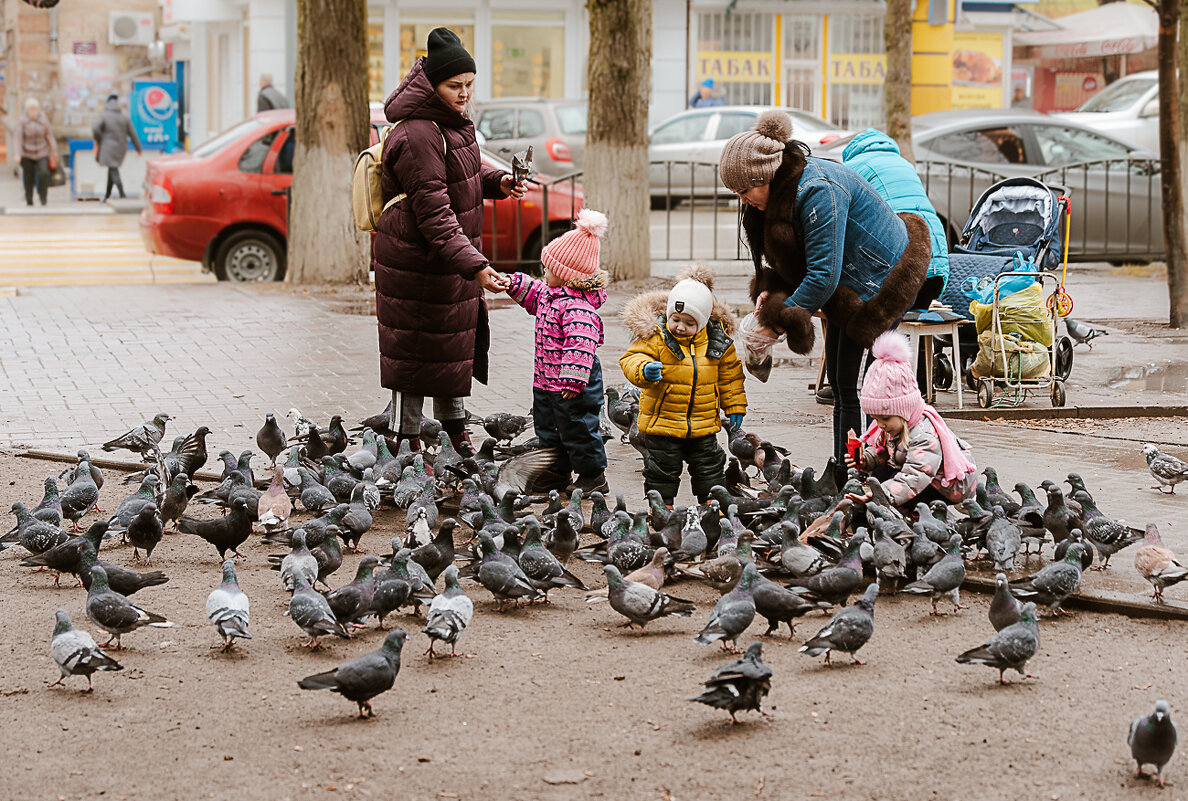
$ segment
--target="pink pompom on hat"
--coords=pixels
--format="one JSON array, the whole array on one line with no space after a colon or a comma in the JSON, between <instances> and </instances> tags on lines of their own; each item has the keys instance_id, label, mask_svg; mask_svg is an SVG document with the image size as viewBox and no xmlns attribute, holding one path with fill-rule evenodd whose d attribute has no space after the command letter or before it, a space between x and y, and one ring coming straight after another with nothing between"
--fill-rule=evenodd
<instances>
[{"instance_id":1,"label":"pink pompom on hat","mask_svg":"<svg viewBox=\"0 0 1188 801\"><path fill-rule=\"evenodd\" d=\"M876 339L871 350L875 360L868 369L864 378L861 396L861 409L867 415L898 416L912 424L916 423L925 404L916 379L909 340L901 334L887 331Z\"/></svg>"},{"instance_id":2,"label":"pink pompom on hat","mask_svg":"<svg viewBox=\"0 0 1188 801\"><path fill-rule=\"evenodd\" d=\"M542 265L563 281L579 280L589 277L598 271L600 256L600 241L608 226L606 214L585 207L579 213L575 222L575 228L548 243L544 248L541 255Z\"/></svg>"}]
</instances>

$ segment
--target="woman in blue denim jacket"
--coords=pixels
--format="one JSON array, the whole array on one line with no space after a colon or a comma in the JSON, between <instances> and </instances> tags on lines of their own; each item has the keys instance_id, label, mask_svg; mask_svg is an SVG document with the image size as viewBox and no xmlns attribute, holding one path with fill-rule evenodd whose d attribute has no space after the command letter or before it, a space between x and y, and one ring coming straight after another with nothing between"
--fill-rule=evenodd
<instances>
[{"instance_id":1,"label":"woman in blue denim jacket","mask_svg":"<svg viewBox=\"0 0 1188 801\"><path fill-rule=\"evenodd\" d=\"M786 332L790 349L805 355L812 350L816 333L811 316L821 309L827 321L824 354L829 382L834 389L834 457L842 465L848 430L863 430L857 387L863 352L879 334L892 329L917 296L927 273L932 248L927 223L915 213L896 214L870 184L847 167L830 161L809 157L806 145L791 139L792 121L784 112L773 110L761 114L754 130L735 135L723 149L720 172L723 183L744 201L743 227L756 269L750 289L760 324L774 332Z\"/></svg>"}]
</instances>

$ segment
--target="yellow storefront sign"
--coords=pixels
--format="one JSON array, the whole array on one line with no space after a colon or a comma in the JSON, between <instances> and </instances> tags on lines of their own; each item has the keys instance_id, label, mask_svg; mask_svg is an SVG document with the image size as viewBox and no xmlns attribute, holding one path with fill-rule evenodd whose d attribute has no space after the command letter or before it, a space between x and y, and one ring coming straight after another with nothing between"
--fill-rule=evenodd
<instances>
[{"instance_id":1,"label":"yellow storefront sign","mask_svg":"<svg viewBox=\"0 0 1188 801\"><path fill-rule=\"evenodd\" d=\"M978 108L1001 108L1003 104L1002 84L1003 80L1003 35L996 33L957 33L954 37L952 60L953 66L952 109Z\"/></svg>"},{"instance_id":2,"label":"yellow storefront sign","mask_svg":"<svg viewBox=\"0 0 1188 801\"><path fill-rule=\"evenodd\" d=\"M772 53L768 51L698 51L698 81L710 78L719 83L767 83L773 80Z\"/></svg>"},{"instance_id":3,"label":"yellow storefront sign","mask_svg":"<svg viewBox=\"0 0 1188 801\"><path fill-rule=\"evenodd\" d=\"M886 60L883 54L837 54L829 54L828 79L830 83L857 85L881 85L885 82L886 70Z\"/></svg>"}]
</instances>

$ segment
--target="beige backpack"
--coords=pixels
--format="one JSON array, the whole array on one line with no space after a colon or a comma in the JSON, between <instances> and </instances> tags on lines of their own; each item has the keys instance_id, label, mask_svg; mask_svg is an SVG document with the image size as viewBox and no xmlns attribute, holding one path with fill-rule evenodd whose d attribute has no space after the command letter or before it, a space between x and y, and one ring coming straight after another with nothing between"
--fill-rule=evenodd
<instances>
[{"instance_id":1,"label":"beige backpack","mask_svg":"<svg viewBox=\"0 0 1188 801\"><path fill-rule=\"evenodd\" d=\"M384 202L383 197L381 179L383 149L388 133L403 120L398 120L393 125L381 130L378 142L360 153L355 162L352 184L352 206L356 225L363 232L376 233L379 219L386 210L406 197L407 193L402 193ZM443 154L448 151L444 136L442 136Z\"/></svg>"}]
</instances>

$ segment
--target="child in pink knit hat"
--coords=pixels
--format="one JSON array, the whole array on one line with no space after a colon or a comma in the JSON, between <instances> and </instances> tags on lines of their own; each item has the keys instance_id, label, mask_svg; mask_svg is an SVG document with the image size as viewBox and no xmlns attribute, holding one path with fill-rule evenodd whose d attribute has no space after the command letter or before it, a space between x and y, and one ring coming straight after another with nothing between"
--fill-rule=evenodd
<instances>
[{"instance_id":1,"label":"child in pink knit hat","mask_svg":"<svg viewBox=\"0 0 1188 801\"><path fill-rule=\"evenodd\" d=\"M541 446L558 448L561 455L552 467L534 480L532 491L580 489L585 493L609 491L604 472L607 462L599 425L599 416L604 392L601 367L595 351L604 341L603 325L597 309L605 302L609 275L599 268L600 241L608 226L605 214L584 208L576 219L575 228L546 244L541 255L544 279L534 279L520 272L510 275L506 293L536 318L533 393L533 423ZM577 472L577 479L571 484L572 473Z\"/></svg>"},{"instance_id":2,"label":"child in pink knit hat","mask_svg":"<svg viewBox=\"0 0 1188 801\"><path fill-rule=\"evenodd\" d=\"M901 508L914 509L917 503L941 499L947 503L959 503L974 496L976 488L976 470L968 444L954 435L933 407L925 403L920 393L912 364L910 343L902 334L887 332L876 339L871 352L876 359L866 372L861 393L861 409L875 420L861 439L865 446L860 453L861 465L847 453L845 465L869 472L881 482L883 488L894 503Z\"/></svg>"}]
</instances>

